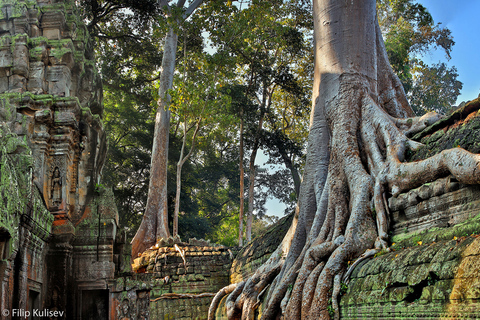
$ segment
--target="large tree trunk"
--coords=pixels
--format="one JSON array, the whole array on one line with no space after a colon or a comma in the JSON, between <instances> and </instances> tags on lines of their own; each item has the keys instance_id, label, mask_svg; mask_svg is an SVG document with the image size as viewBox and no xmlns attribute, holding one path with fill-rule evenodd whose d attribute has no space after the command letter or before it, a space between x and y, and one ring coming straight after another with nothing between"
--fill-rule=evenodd
<instances>
[{"instance_id":1,"label":"large tree trunk","mask_svg":"<svg viewBox=\"0 0 480 320\"><path fill-rule=\"evenodd\" d=\"M168 226L168 204L167 181L168 150L170 122L170 111L169 109L170 97L167 92L172 88L175 69L175 65L178 37L173 26L166 34L162 62L162 69L160 77L159 94L158 106L156 115L150 173L150 178L147 203L144 215L140 226L132 241L132 257L134 258L161 239L170 237ZM193 13L204 0L195 0L183 11L186 0L178 0L176 4L176 8L181 8L183 12L176 22L179 23L184 20ZM159 5L165 10L167 18L172 18L173 9L169 4L169 0L158 0Z\"/></svg>"},{"instance_id":2,"label":"large tree trunk","mask_svg":"<svg viewBox=\"0 0 480 320\"><path fill-rule=\"evenodd\" d=\"M450 173L463 183L480 183L480 157L459 148L447 150L429 159L412 163L403 163L406 150L417 148L419 144L408 139L405 134L424 127L438 116L432 114L421 118L409 118L413 113L406 100L404 91L389 65L375 13L375 0L352 1L314 0L315 68L313 91L313 104L305 170L295 219L289 232L275 254L244 284L242 291L234 290L227 299L228 315L241 315L241 319L253 319L259 293L270 284L262 319L275 319L278 315L286 319L329 319L328 307L330 302L337 319L339 315L337 300L342 277L346 272L346 263L362 256L369 256L387 246L388 215L385 195L394 195ZM460 160L462 167L455 165Z\"/></svg>"},{"instance_id":3,"label":"large tree trunk","mask_svg":"<svg viewBox=\"0 0 480 320\"><path fill-rule=\"evenodd\" d=\"M142 222L132 241L132 257L137 257L137 255L156 243L156 241L162 238L168 238L170 235L168 227L168 208L167 185L167 173L168 151L170 120L170 112L169 107L170 97L166 92L172 88L178 37L173 28L168 31L165 39L164 54L162 61L162 70L160 78L159 96L158 105L155 122L155 126L153 143L147 204Z\"/></svg>"}]
</instances>

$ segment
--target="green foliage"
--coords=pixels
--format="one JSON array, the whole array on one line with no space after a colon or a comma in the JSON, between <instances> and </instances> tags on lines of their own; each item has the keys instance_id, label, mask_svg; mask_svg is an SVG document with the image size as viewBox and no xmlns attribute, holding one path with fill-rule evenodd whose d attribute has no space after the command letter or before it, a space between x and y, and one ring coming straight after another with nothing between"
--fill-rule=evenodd
<instances>
[{"instance_id":1,"label":"green foliage","mask_svg":"<svg viewBox=\"0 0 480 320\"><path fill-rule=\"evenodd\" d=\"M235 83L231 87L232 109L244 115L245 127L245 147L252 154L260 148L269 156L270 164L285 165L292 175L299 176L298 172L304 163L303 155L308 129L308 116L310 109L310 96L313 72L313 56L311 41L313 23L310 16L311 4L306 1L268 1L261 2L253 1L241 6L233 6L226 3L211 2L202 9L202 16L209 22L212 42L219 55L229 56L229 62L236 65ZM283 201L291 206L292 200L292 178L282 172L284 180L280 181L277 176L267 177L263 175L261 185L266 188L273 187L272 191ZM255 211L262 213L267 191L260 191L257 187L255 199ZM267 180L278 182L279 186Z\"/></svg>"},{"instance_id":2,"label":"green foliage","mask_svg":"<svg viewBox=\"0 0 480 320\"><path fill-rule=\"evenodd\" d=\"M420 60L414 69L413 79L415 84L410 93L410 99L412 107L416 114L423 114L427 112L434 111L444 114L451 110L451 107L455 102L463 86L461 82L457 80L458 75L456 67L448 68L445 63L439 63L432 66L427 66Z\"/></svg>"},{"instance_id":3,"label":"green foliage","mask_svg":"<svg viewBox=\"0 0 480 320\"><path fill-rule=\"evenodd\" d=\"M222 244L228 246L234 246L238 245L239 223L238 216L234 215L234 216L227 217L216 227L214 231L207 236L207 239L211 240L212 242Z\"/></svg>"},{"instance_id":4,"label":"green foliage","mask_svg":"<svg viewBox=\"0 0 480 320\"><path fill-rule=\"evenodd\" d=\"M377 13L379 22L385 41L385 45L391 66L400 79L405 89L417 114L422 114L429 110L436 109L443 111L450 106L450 101L455 101L462 84L456 80L458 76L455 68L448 69L442 62L428 67L417 57L437 48L444 51L448 60L450 55L454 42L450 30L438 24L434 24L433 18L424 6L412 0L377 0ZM430 82L437 83L437 93L431 89ZM419 94L423 91L427 91L426 95Z\"/></svg>"},{"instance_id":5,"label":"green foliage","mask_svg":"<svg viewBox=\"0 0 480 320\"><path fill-rule=\"evenodd\" d=\"M32 212L35 208L32 175L32 167L33 161L30 149L26 145L23 139L11 131L8 124L1 122L0 129L0 228L7 231L12 239L9 243L12 245L17 242L20 216L28 211Z\"/></svg>"}]
</instances>

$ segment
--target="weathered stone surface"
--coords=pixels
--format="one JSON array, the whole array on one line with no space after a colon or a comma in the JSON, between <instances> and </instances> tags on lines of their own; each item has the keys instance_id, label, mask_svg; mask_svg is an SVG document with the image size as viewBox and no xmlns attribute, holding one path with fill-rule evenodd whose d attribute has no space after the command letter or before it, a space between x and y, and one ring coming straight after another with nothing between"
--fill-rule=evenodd
<instances>
[{"instance_id":1,"label":"weathered stone surface","mask_svg":"<svg viewBox=\"0 0 480 320\"><path fill-rule=\"evenodd\" d=\"M421 318L428 316L430 318L474 318L477 313L480 282L480 275L477 268L480 263L480 236L472 236L459 240L443 241L426 245L419 245L393 252L375 258L358 267L353 274L346 293L341 299L341 319L376 318L402 318L406 317ZM383 269L375 266L384 265ZM461 308L455 306L461 304Z\"/></svg>"},{"instance_id":2,"label":"weathered stone surface","mask_svg":"<svg viewBox=\"0 0 480 320\"><path fill-rule=\"evenodd\" d=\"M270 256L274 252L288 230L291 224L293 217L293 213L282 219L267 230L265 234L255 239L250 243L241 249L233 261L232 266L230 279L231 283L238 283L247 278L255 272L257 268L261 266Z\"/></svg>"},{"instance_id":3,"label":"weathered stone surface","mask_svg":"<svg viewBox=\"0 0 480 320\"><path fill-rule=\"evenodd\" d=\"M133 268L137 273L125 276L124 286L117 284L112 292L114 299L112 303L116 306L116 312L117 316L134 318L140 310L132 302L136 300L135 292L141 289L149 293L150 300L147 309L151 319L207 319L209 305L215 293L229 283L229 277L234 248L228 248L216 245L212 246L208 241L191 239L188 244L178 242L173 239L169 242L168 239L160 242L164 245L173 244L163 247L155 246L145 252L139 257L134 260ZM121 309L122 304L125 310ZM126 308L127 303L130 307Z\"/></svg>"},{"instance_id":4,"label":"weathered stone surface","mask_svg":"<svg viewBox=\"0 0 480 320\"><path fill-rule=\"evenodd\" d=\"M1 188L14 186L7 194L14 196L14 203L7 198L0 197L0 208L4 208L0 217L0 293L2 310L42 308L55 309L66 313L63 318L73 319L106 318L110 312L109 287L115 285L115 273L131 271L129 251L124 235L117 240L118 219L111 192L98 190L106 149L106 140L101 118L102 111L101 82L94 69L91 41L71 0L42 0L36 1L8 0L0 3L0 166L3 170L14 165L19 169L12 171L16 178L6 183L7 174L0 174Z\"/></svg>"}]
</instances>

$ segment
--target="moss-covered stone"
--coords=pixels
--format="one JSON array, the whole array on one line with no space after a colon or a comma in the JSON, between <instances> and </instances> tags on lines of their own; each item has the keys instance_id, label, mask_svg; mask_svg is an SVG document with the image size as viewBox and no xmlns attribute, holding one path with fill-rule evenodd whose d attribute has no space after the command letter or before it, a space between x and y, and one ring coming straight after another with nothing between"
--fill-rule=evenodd
<instances>
[{"instance_id":1,"label":"moss-covered stone","mask_svg":"<svg viewBox=\"0 0 480 320\"><path fill-rule=\"evenodd\" d=\"M480 97L469 102L464 106L456 110L446 117L438 121L413 137L413 139L425 144L414 152L409 154L406 160L410 162L425 159L434 155L444 150L457 147L461 147L473 153L480 153L480 125Z\"/></svg>"},{"instance_id":2,"label":"moss-covered stone","mask_svg":"<svg viewBox=\"0 0 480 320\"><path fill-rule=\"evenodd\" d=\"M248 278L248 276L254 273L270 256L276 249L278 245L282 240L289 228L292 222L294 214L292 213L271 226L264 234L254 239L240 250L233 261L231 273L231 282L236 283Z\"/></svg>"}]
</instances>

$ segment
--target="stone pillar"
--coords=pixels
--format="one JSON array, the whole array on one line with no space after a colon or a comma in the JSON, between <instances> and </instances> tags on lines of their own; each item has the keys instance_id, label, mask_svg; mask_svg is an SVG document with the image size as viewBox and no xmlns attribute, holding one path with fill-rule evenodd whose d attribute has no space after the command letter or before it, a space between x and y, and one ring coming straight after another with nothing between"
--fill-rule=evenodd
<instances>
[{"instance_id":1,"label":"stone pillar","mask_svg":"<svg viewBox=\"0 0 480 320\"><path fill-rule=\"evenodd\" d=\"M66 311L65 315L62 319L74 319L74 314L73 287L72 268L72 259L73 247L70 243L74 235L65 233L60 235L55 235L50 247L46 260L48 284L47 295L45 301L45 307L51 310Z\"/></svg>"}]
</instances>

